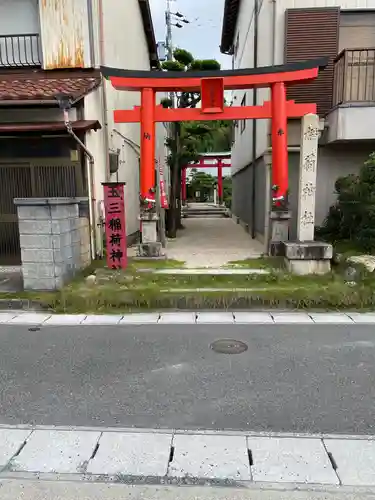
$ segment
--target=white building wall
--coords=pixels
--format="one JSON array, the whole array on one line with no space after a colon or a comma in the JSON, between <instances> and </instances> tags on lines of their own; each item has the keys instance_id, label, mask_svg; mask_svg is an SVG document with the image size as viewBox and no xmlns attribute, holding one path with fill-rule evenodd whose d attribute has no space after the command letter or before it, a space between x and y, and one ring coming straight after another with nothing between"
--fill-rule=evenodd
<instances>
[{"instance_id":1,"label":"white building wall","mask_svg":"<svg viewBox=\"0 0 375 500\"><path fill-rule=\"evenodd\" d=\"M259 33L258 52L258 67L263 66L284 64L285 10L289 8L330 7L339 6L343 9L375 9L375 0L259 0L259 6L258 29ZM234 43L238 35L239 43L237 54L234 60L234 68L254 67L253 47L254 35L254 0L242 0L241 4L234 39ZM252 123L248 120L245 131L241 134L239 125L235 133L235 141L232 151L233 174L246 167L252 161L253 153ZM256 157L261 156L269 145L270 120L257 120L257 146ZM270 99L270 89L258 89L257 104L261 104L266 100ZM243 91L234 92L235 98L234 105L240 105L243 97ZM247 91L247 104L252 104L252 91Z\"/></svg>"},{"instance_id":2,"label":"white building wall","mask_svg":"<svg viewBox=\"0 0 375 500\"><path fill-rule=\"evenodd\" d=\"M242 0L238 18L238 23L234 40L236 41L238 35L238 45L237 54L234 60L234 69L240 68L253 67L254 63L253 41L254 37L254 0ZM252 145L252 120L247 120L245 129L241 134L241 122L238 122L238 126L235 130L235 142L232 151L232 175L246 166L251 160L253 154ZM252 90L246 91L235 91L233 94L234 101L233 106L240 106L244 95L246 95L246 101L247 105L252 104L253 96Z\"/></svg>"},{"instance_id":3,"label":"white building wall","mask_svg":"<svg viewBox=\"0 0 375 500\"><path fill-rule=\"evenodd\" d=\"M273 28L273 13L276 4L269 0L259 0L260 8L258 18L259 27L258 56L258 67L261 67L275 64ZM268 135L270 128L270 120L258 120L257 123L256 156L258 157L263 154L269 145ZM270 89L265 88L263 89L258 89L257 104L263 104L264 101L270 100Z\"/></svg>"},{"instance_id":4,"label":"white building wall","mask_svg":"<svg viewBox=\"0 0 375 500\"><path fill-rule=\"evenodd\" d=\"M340 6L342 10L375 9L375 0L259 0L260 9L259 18L258 67L263 66L284 64L285 10L289 8L303 8ZM316 209L316 223L321 224L327 214L328 208L335 201L334 183L339 176L356 173L374 148L373 144L353 141L353 143L319 148L318 177L318 185ZM236 131L235 141L232 151L232 169L234 176L233 209L235 214L251 227L254 208L250 199L254 179L252 168L246 168L252 161L252 127L250 123L241 135L239 126ZM234 40L234 44L239 33L239 48L233 63L234 68L254 67L253 50L254 16L253 17L254 0L242 0ZM291 196L291 207L294 214L291 238L295 237L297 202L295 195L298 190L299 153L289 153L289 169ZM269 121L257 121L257 157L262 157L269 145ZM266 186L259 187L265 174L265 166L261 164L261 158L256 162L255 189L256 194ZM289 123L288 129L291 133L287 140L290 146L299 145L299 131L297 135L298 123ZM263 225L263 208L255 196L255 231L259 232L258 224ZM259 104L269 99L269 90L259 90L257 102ZM238 92L234 105L240 105L243 92ZM252 100L248 99L247 103L252 105Z\"/></svg>"},{"instance_id":5,"label":"white building wall","mask_svg":"<svg viewBox=\"0 0 375 500\"><path fill-rule=\"evenodd\" d=\"M249 68L254 67L254 0L243 0L241 4L235 38L239 35L239 44L237 54L234 60L234 68ZM273 17L274 2L269 0L259 0L258 29L259 42L258 43L258 67L274 64L274 56ZM233 164L232 171L233 174L245 167L252 161L253 153L253 121L247 121L245 130L241 133L240 125L236 130L235 143L232 152L232 160ZM257 130L256 155L258 158L267 149L268 145L269 120L258 120L256 126ZM258 89L257 94L257 104L261 104L270 99L270 93L269 89ZM244 94L243 90L235 92L235 106L240 105ZM247 105L253 105L253 91L249 89L246 93L246 101Z\"/></svg>"},{"instance_id":6,"label":"white building wall","mask_svg":"<svg viewBox=\"0 0 375 500\"><path fill-rule=\"evenodd\" d=\"M39 33L39 23L38 4L37 0L0 0L0 35L34 34Z\"/></svg>"},{"instance_id":7,"label":"white building wall","mask_svg":"<svg viewBox=\"0 0 375 500\"><path fill-rule=\"evenodd\" d=\"M139 230L139 155L137 151L140 141L140 124L115 124L113 118L113 111L117 109L131 109L135 106L140 104L140 92L126 92L114 90L109 81L104 81L106 93L107 112L105 114L101 88L85 98L85 118L98 118L104 127L100 132L87 134L87 145L94 155L96 160L95 177L95 186L96 198L99 202L103 197L103 191L101 183L105 181L106 169L106 151L105 146L106 122L109 139L109 148L113 153L120 149L120 166L118 172L108 180L125 182L125 205L126 213L127 235L133 234ZM114 0L102 0L104 23L103 30L104 48L104 58L103 65L116 68L150 70L149 54L138 0L128 0L121 2ZM95 58L99 61L100 51L99 43L100 31L95 29ZM99 27L99 5L97 0L94 6L94 15L98 20ZM121 135L134 143L135 151ZM156 127L160 136L160 126Z\"/></svg>"}]
</instances>

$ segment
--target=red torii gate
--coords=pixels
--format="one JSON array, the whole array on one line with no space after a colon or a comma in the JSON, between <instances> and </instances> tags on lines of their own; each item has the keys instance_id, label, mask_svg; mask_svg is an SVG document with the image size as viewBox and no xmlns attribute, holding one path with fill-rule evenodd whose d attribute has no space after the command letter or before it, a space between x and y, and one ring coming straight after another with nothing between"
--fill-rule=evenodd
<instances>
[{"instance_id":1,"label":"red torii gate","mask_svg":"<svg viewBox=\"0 0 375 500\"><path fill-rule=\"evenodd\" d=\"M143 198L149 198L155 187L155 122L166 122L219 120L272 119L272 181L275 199L285 199L288 187L287 118L297 118L309 113L316 113L316 104L302 104L287 100L285 86L313 81L318 75L319 70L327 66L327 58L275 66L235 70L180 72L146 71L138 71L101 67L102 75L110 81L116 90L141 91L141 105L131 110L114 110L114 123L141 123L141 150L140 193ZM224 103L224 90L248 89L271 87L271 101L255 106L226 107ZM168 109L156 104L156 92L201 92L201 108L180 108Z\"/></svg>"},{"instance_id":2,"label":"red torii gate","mask_svg":"<svg viewBox=\"0 0 375 500\"><path fill-rule=\"evenodd\" d=\"M219 203L221 203L223 199L223 168L230 168L232 163L225 162L224 164L223 160L230 158L230 152L226 153L207 153L202 155L197 163L191 163L184 166L182 170L181 177L181 201L185 202L187 198L187 174L186 170L192 168L192 169L211 168L217 168L218 184L218 193ZM210 159L216 160L216 164L210 163L205 162Z\"/></svg>"}]
</instances>

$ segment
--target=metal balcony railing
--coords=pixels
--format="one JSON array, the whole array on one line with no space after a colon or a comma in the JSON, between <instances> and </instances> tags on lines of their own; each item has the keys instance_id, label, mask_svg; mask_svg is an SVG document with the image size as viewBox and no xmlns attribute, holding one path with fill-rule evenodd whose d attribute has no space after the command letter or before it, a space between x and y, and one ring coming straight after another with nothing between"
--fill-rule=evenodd
<instances>
[{"instance_id":1,"label":"metal balcony railing","mask_svg":"<svg viewBox=\"0 0 375 500\"><path fill-rule=\"evenodd\" d=\"M0 68L34 67L41 66L41 51L40 47L39 34L18 34L16 35L4 35L0 36Z\"/></svg>"},{"instance_id":2,"label":"metal balcony railing","mask_svg":"<svg viewBox=\"0 0 375 500\"><path fill-rule=\"evenodd\" d=\"M334 64L334 86L333 105L338 106L347 103L375 103L375 48L365 48L361 49L344 49L336 58Z\"/></svg>"}]
</instances>

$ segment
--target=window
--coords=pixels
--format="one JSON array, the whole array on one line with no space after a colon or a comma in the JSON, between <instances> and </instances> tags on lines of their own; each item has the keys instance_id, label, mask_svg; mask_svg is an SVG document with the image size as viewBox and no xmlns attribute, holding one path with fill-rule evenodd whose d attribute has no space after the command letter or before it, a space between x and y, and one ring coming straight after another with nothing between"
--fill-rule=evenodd
<instances>
[{"instance_id":1,"label":"window","mask_svg":"<svg viewBox=\"0 0 375 500\"><path fill-rule=\"evenodd\" d=\"M240 130L241 134L243 133L246 127L246 120L241 120L240 123ZM246 93L245 93L241 102L241 106L246 106Z\"/></svg>"}]
</instances>

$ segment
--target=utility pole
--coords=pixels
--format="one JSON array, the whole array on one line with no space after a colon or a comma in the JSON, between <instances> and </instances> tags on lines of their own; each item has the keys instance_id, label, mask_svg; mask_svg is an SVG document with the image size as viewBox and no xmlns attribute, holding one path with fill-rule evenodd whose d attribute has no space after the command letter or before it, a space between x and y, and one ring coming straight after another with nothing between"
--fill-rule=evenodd
<instances>
[{"instance_id":1,"label":"utility pole","mask_svg":"<svg viewBox=\"0 0 375 500\"><path fill-rule=\"evenodd\" d=\"M173 60L173 54L172 33L172 15L170 6L171 0L166 0L166 10L165 14L166 20L166 40L167 60L170 60L169 61Z\"/></svg>"},{"instance_id":2,"label":"utility pole","mask_svg":"<svg viewBox=\"0 0 375 500\"><path fill-rule=\"evenodd\" d=\"M176 210L180 209L180 196L176 194L180 188L180 175L178 171L179 166L178 161L178 155L180 147L179 143L180 131L180 123L171 123L169 127L169 136L175 140L175 160L176 164L172 168L170 177L171 181L171 191L169 209L175 215ZM166 43L167 61L173 61L173 52L172 27L175 27L179 29L183 28L184 23L189 25L190 21L186 19L184 15L179 12L171 12L171 2L176 0L166 0L166 10L165 14L166 26ZM171 92L169 96L173 107L178 107L177 97L175 93ZM176 231L175 222L176 222L176 218L173 214L170 220L174 221L172 230L169 222L168 229L173 235Z\"/></svg>"}]
</instances>

